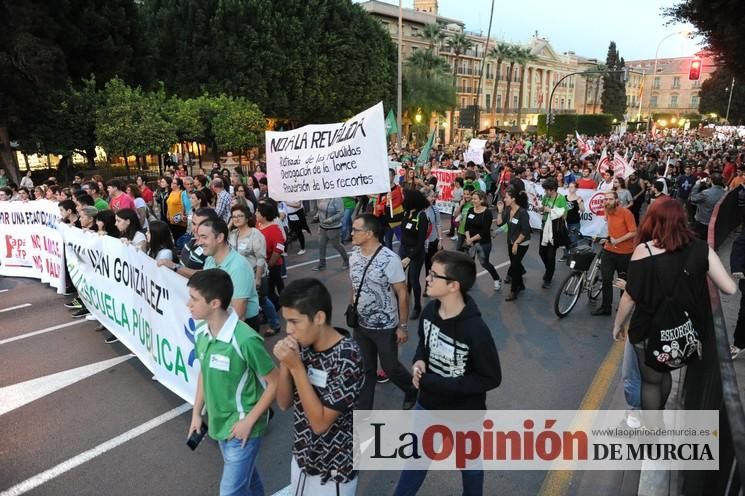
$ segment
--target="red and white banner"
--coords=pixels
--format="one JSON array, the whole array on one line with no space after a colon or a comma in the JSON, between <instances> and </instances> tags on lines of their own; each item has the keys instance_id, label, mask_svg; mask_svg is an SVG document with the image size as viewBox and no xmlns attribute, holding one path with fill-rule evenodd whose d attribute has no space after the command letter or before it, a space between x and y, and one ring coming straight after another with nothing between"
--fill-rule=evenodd
<instances>
[{"instance_id":1,"label":"red and white banner","mask_svg":"<svg viewBox=\"0 0 745 496\"><path fill-rule=\"evenodd\" d=\"M577 131L575 131L579 150L580 154L580 160L585 158L593 153L592 147L581 137Z\"/></svg>"},{"instance_id":2,"label":"red and white banner","mask_svg":"<svg viewBox=\"0 0 745 496\"><path fill-rule=\"evenodd\" d=\"M633 167L626 161L626 159L617 152L614 152L612 159L607 155L606 149L604 149L598 162L596 168L597 172L602 176L608 169L612 170L613 174L618 177L622 177L625 179L629 177L633 171Z\"/></svg>"},{"instance_id":3,"label":"red and white banner","mask_svg":"<svg viewBox=\"0 0 745 496\"><path fill-rule=\"evenodd\" d=\"M460 170L438 169L434 169L430 172L437 178L437 191L438 193L436 206L440 213L451 214L456 206L452 199L452 184L460 174Z\"/></svg>"}]
</instances>

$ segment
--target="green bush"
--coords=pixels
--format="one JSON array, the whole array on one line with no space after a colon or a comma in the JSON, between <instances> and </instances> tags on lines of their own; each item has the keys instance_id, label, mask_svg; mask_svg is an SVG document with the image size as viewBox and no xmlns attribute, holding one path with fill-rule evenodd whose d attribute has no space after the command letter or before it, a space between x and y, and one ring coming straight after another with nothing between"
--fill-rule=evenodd
<instances>
[{"instance_id":1,"label":"green bush","mask_svg":"<svg viewBox=\"0 0 745 496\"><path fill-rule=\"evenodd\" d=\"M592 135L609 134L611 130L613 117L606 114L579 115L575 114L561 114L554 117L554 122L551 126L551 137L555 140L564 140L567 135L574 135L576 131L582 134ZM546 135L546 115L542 114L538 116L537 131L539 135Z\"/></svg>"}]
</instances>

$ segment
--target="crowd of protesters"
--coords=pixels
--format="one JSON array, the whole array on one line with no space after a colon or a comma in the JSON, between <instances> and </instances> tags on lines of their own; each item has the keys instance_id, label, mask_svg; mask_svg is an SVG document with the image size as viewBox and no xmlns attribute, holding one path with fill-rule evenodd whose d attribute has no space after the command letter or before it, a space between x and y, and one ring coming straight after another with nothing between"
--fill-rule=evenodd
<instances>
[{"instance_id":1,"label":"crowd of protesters","mask_svg":"<svg viewBox=\"0 0 745 496\"><path fill-rule=\"evenodd\" d=\"M352 409L374 409L375 383L390 380L403 392L403 409L486 409L486 393L499 385L502 376L496 346L475 302L468 294L476 279L476 260L491 277L495 292L510 284L505 301L514 301L528 286L522 261L534 244L544 266L541 289L552 288L558 249L565 248L560 260L566 260L581 237L581 217L587 208L577 190L588 189L602 191L609 234L602 255L603 299L593 315L611 315L614 288L625 288L613 326L613 338L627 342L622 376L630 410L664 409L670 382L669 374L650 367L644 355L651 313L659 303L660 281L675 279L681 263L688 269L682 288L697 288L680 297L696 307L694 324L703 332L707 316L704 277L708 274L722 291L732 293L736 288L715 253L694 238L705 239L714 206L727 190L745 184L745 149L737 136L713 136L698 130L657 134L629 133L552 142L526 135L499 135L488 139L481 164L464 161L465 146L438 146L423 158L415 147L390 148L390 191L376 195L287 202L269 197L266 171L261 165L247 176L242 168L202 170L191 176L183 166L151 183L143 175L130 182L77 175L71 185L61 187L53 177L36 187L28 173L16 187L0 169L0 201L57 201L63 222L123 240L189 280L189 311L203 323L196 346L202 369L189 435L201 429L203 404L208 414L210 435L219 441L225 464L220 494L264 494L255 461L275 397L281 409L294 408L295 440L292 451L293 494L352 494L358 484L352 461ZM317 271L325 270L328 243L341 254L341 268L349 270L351 286L347 323L353 333L331 325L332 301L327 289L318 279L299 279L285 286L287 254L295 241L302 256L315 223L319 245ZM407 341L410 321L417 327L418 346L411 368L400 362L397 347ZM427 472L402 473L395 494L415 494ZM596 165L601 154L623 156L633 170L623 174ZM446 185L452 193L453 210L448 223L437 207L438 192ZM483 472L463 472L464 492L482 494ZM260 337L280 333L282 315L287 333L271 350L280 365L276 368ZM489 258L505 245L510 265L503 280ZM742 310L731 352L734 359L745 347L745 320ZM540 184L545 192L539 203L530 206L525 184L531 181ZM433 169L459 170L453 184L439 184ZM66 304L78 318L89 314L80 298ZM217 404L224 389L245 388L227 404ZM530 229L530 210L541 215L541 230ZM450 237L454 250L444 250L443 237ZM737 272L743 272L745 255L739 254ZM443 357L443 348L453 349L452 356ZM671 276L652 278L660 270Z\"/></svg>"}]
</instances>

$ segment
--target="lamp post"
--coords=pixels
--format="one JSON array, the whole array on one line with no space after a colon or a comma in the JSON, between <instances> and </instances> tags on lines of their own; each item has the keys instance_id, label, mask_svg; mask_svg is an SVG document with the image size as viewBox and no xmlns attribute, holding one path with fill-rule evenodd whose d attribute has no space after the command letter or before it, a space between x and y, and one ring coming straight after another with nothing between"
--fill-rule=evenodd
<instances>
[{"instance_id":1,"label":"lamp post","mask_svg":"<svg viewBox=\"0 0 745 496\"><path fill-rule=\"evenodd\" d=\"M580 74L584 75L593 74L600 74L611 73L624 72L622 71L583 71L579 72L575 72L569 73L564 76L557 81L553 87L550 93L547 110L547 116L546 120L547 132L546 134L547 140L550 140L550 132L552 117L552 105L554 93L559 86L563 80L571 76Z\"/></svg>"},{"instance_id":2,"label":"lamp post","mask_svg":"<svg viewBox=\"0 0 745 496\"><path fill-rule=\"evenodd\" d=\"M650 129L651 121L651 95L654 88L654 82L657 74L659 50L663 42L669 38L676 35L681 35L687 38L690 34L690 31L687 30L677 31L678 32L671 33L662 38L658 44L656 49L655 56L654 67L652 75L652 85L650 88L650 99L648 106L648 110L649 114L647 122L647 131L651 130Z\"/></svg>"},{"instance_id":3,"label":"lamp post","mask_svg":"<svg viewBox=\"0 0 745 496\"><path fill-rule=\"evenodd\" d=\"M402 0L399 0L398 34L398 46L397 75L397 116L398 138L398 148L401 149L402 139L402 37L403 27L402 4Z\"/></svg>"},{"instance_id":4,"label":"lamp post","mask_svg":"<svg viewBox=\"0 0 745 496\"><path fill-rule=\"evenodd\" d=\"M733 76L732 81L732 82L729 89L729 95L728 102L725 119L725 120L728 126L729 124L729 116L732 99L732 97L734 90L735 79Z\"/></svg>"}]
</instances>

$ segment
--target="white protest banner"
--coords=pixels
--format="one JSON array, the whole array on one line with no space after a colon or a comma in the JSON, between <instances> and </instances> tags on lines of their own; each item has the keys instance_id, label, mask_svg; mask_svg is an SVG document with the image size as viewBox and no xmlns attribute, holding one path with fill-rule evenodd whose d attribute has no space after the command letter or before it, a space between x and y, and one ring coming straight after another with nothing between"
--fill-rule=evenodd
<instances>
[{"instance_id":1,"label":"white protest banner","mask_svg":"<svg viewBox=\"0 0 745 496\"><path fill-rule=\"evenodd\" d=\"M164 386L188 402L193 403L199 371L199 365L194 348L196 323L190 316L186 306L188 297L187 280L168 269L156 266L155 260L130 246L123 245L120 240L63 225L60 229L64 239L70 276L87 309L138 358Z\"/></svg>"},{"instance_id":2,"label":"white protest banner","mask_svg":"<svg viewBox=\"0 0 745 496\"><path fill-rule=\"evenodd\" d=\"M297 129L283 132L266 131L267 176L269 195L277 200L294 201L374 194L389 192L388 159L382 101L374 106L342 123L307 125Z\"/></svg>"},{"instance_id":3,"label":"white protest banner","mask_svg":"<svg viewBox=\"0 0 745 496\"><path fill-rule=\"evenodd\" d=\"M472 161L478 165L482 165L484 162L483 157L484 149L486 144L486 140L474 138L470 140L468 149L464 153L464 160L467 164L467 162Z\"/></svg>"},{"instance_id":4,"label":"white protest banner","mask_svg":"<svg viewBox=\"0 0 745 496\"><path fill-rule=\"evenodd\" d=\"M585 207L585 212L580 214L580 230L582 235L590 237L603 237L607 236L607 223L604 214L604 193L599 191L587 189L577 189L577 195L583 200ZM535 229L541 229L542 219L542 215L538 209L541 205L545 191L541 185L533 182L523 181L525 185L526 191L528 198L528 209L531 227ZM566 195L567 191L560 187L559 193Z\"/></svg>"},{"instance_id":5,"label":"white protest banner","mask_svg":"<svg viewBox=\"0 0 745 496\"><path fill-rule=\"evenodd\" d=\"M0 264L0 275L12 277L27 277L39 279L57 289L59 294L65 291L64 249L62 238L56 227L60 224L60 211L56 203L46 200L38 200L29 202L0 202Z\"/></svg>"},{"instance_id":6,"label":"white protest banner","mask_svg":"<svg viewBox=\"0 0 745 496\"><path fill-rule=\"evenodd\" d=\"M456 204L452 200L452 184L460 174L460 170L438 169L434 169L430 172L437 178L437 193L438 193L436 206L440 213L450 214L451 216Z\"/></svg>"}]
</instances>

